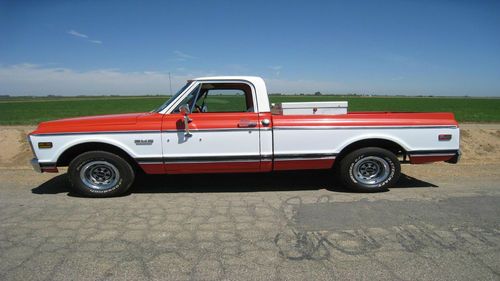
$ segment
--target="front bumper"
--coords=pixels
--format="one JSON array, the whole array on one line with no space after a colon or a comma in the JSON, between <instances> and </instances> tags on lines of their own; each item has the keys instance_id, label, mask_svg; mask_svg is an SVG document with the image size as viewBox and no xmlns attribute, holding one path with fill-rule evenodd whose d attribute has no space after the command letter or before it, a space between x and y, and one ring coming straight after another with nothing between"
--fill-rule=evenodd
<instances>
[{"instance_id":1,"label":"front bumper","mask_svg":"<svg viewBox=\"0 0 500 281\"><path fill-rule=\"evenodd\" d=\"M461 155L462 154L460 150L458 150L454 156L445 162L448 162L446 163L456 164L460 161Z\"/></svg>"},{"instance_id":2,"label":"front bumper","mask_svg":"<svg viewBox=\"0 0 500 281\"><path fill-rule=\"evenodd\" d=\"M31 165L36 172L41 173L43 172L37 158L33 158L30 162Z\"/></svg>"}]
</instances>

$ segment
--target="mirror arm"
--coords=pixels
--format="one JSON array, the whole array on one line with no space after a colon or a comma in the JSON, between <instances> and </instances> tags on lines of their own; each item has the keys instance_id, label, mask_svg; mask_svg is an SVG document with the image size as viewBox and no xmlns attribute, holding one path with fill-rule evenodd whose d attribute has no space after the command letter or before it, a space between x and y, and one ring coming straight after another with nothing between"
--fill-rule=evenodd
<instances>
[{"instance_id":1,"label":"mirror arm","mask_svg":"<svg viewBox=\"0 0 500 281\"><path fill-rule=\"evenodd\" d=\"M189 118L188 114L185 114L184 117L185 134L186 137L190 137L193 135L190 133L189 124L192 120Z\"/></svg>"}]
</instances>

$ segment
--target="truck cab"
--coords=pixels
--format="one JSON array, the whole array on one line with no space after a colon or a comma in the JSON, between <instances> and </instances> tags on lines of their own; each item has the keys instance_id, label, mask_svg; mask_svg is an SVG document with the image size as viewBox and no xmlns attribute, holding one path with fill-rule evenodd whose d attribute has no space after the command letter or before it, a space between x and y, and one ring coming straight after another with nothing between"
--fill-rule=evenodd
<instances>
[{"instance_id":1,"label":"truck cab","mask_svg":"<svg viewBox=\"0 0 500 281\"><path fill-rule=\"evenodd\" d=\"M255 77L209 77L198 78L188 82L185 91L171 98L166 104L159 108L157 112L164 115L162 122L162 139L166 173L245 172L260 172L271 171L272 149L272 121L266 87L262 79Z\"/></svg>"}]
</instances>

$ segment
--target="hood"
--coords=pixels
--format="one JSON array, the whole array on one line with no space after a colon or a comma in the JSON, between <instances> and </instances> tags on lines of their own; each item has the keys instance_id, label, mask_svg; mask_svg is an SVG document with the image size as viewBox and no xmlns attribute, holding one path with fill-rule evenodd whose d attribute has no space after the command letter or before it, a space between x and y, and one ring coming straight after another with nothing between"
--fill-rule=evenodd
<instances>
[{"instance_id":1,"label":"hood","mask_svg":"<svg viewBox=\"0 0 500 281\"><path fill-rule=\"evenodd\" d=\"M113 131L120 130L121 127L133 125L137 123L138 117L149 114L150 113L131 113L127 114L121 114L103 115L79 117L62 119L44 122L40 123L37 128L32 134L48 134L57 133L76 132L74 133L83 132L87 132L94 131L92 132L105 131Z\"/></svg>"}]
</instances>

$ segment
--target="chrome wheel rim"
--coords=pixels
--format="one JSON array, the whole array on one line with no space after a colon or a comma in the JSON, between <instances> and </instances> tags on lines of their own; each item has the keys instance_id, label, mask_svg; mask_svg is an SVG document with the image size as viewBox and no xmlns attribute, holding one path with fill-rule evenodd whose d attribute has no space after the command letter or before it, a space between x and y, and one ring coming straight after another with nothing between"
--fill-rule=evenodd
<instances>
[{"instance_id":1,"label":"chrome wheel rim","mask_svg":"<svg viewBox=\"0 0 500 281\"><path fill-rule=\"evenodd\" d=\"M356 162L352 170L352 174L357 181L369 185L377 185L387 180L390 174L390 165L388 161L380 157L374 156L368 156Z\"/></svg>"},{"instance_id":2,"label":"chrome wheel rim","mask_svg":"<svg viewBox=\"0 0 500 281\"><path fill-rule=\"evenodd\" d=\"M108 162L104 161L93 161L88 163L83 166L80 172L80 177L83 183L88 187L92 189L99 190L108 190L114 187L118 182L120 175L118 169L112 164Z\"/></svg>"}]
</instances>

